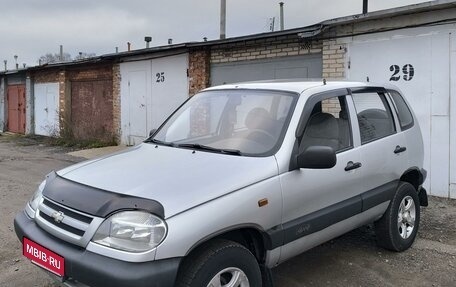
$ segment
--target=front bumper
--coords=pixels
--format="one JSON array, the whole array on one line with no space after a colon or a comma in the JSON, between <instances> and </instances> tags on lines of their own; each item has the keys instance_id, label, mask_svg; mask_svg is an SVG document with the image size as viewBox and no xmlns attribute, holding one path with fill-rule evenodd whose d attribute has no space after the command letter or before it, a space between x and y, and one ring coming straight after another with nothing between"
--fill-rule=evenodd
<instances>
[{"instance_id":1,"label":"front bumper","mask_svg":"<svg viewBox=\"0 0 456 287\"><path fill-rule=\"evenodd\" d=\"M64 280L80 282L93 287L102 286L112 286L159 287L170 287L174 286L175 281L180 262L182 258L173 258L155 261L138 263L126 262L96 254L79 247L60 240L47 233L35 224L34 220L29 218L23 211L15 217L14 224L16 234L21 242L26 237L43 246L64 257L65 261L65 275Z\"/></svg>"}]
</instances>

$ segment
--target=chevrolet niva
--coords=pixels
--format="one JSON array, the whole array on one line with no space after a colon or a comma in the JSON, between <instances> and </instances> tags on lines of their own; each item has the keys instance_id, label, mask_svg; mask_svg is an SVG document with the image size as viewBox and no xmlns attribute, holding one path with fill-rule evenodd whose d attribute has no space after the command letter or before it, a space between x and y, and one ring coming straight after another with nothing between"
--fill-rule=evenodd
<instances>
[{"instance_id":1,"label":"chevrolet niva","mask_svg":"<svg viewBox=\"0 0 456 287\"><path fill-rule=\"evenodd\" d=\"M353 82L314 82L274 81L226 85L207 89L190 98L167 119L144 143L122 152L71 166L48 174L22 212L16 216L14 226L25 256L69 286L195 286L269 287L272 283L270 269L300 253L365 224L374 223L379 245L394 251L403 251L411 246L416 236L420 220L420 206L427 206L427 194L422 185L426 175L423 165L423 142L417 119L399 90L395 86Z\"/></svg>"}]
</instances>

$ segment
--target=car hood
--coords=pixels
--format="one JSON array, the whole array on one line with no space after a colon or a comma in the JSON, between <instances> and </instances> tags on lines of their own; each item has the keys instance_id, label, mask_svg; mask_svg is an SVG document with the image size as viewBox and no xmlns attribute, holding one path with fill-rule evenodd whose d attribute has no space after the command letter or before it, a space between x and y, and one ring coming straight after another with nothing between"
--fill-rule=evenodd
<instances>
[{"instance_id":1,"label":"car hood","mask_svg":"<svg viewBox=\"0 0 456 287\"><path fill-rule=\"evenodd\" d=\"M126 151L71 166L57 172L59 176L82 184L117 193L156 200L164 206L166 218L206 202L278 174L277 164L274 157L247 157L214 153L147 144L145 143Z\"/></svg>"}]
</instances>

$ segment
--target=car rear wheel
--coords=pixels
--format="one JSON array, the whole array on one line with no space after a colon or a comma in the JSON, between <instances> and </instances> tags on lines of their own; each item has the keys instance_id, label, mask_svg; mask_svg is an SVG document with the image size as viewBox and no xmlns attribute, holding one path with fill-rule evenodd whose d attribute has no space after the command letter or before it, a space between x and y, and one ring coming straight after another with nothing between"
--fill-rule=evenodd
<instances>
[{"instance_id":1,"label":"car rear wheel","mask_svg":"<svg viewBox=\"0 0 456 287\"><path fill-rule=\"evenodd\" d=\"M176 286L181 287L257 287L261 286L261 272L255 256L246 248L238 243L226 240L215 240L200 247L187 258L185 260L179 273Z\"/></svg>"},{"instance_id":2,"label":"car rear wheel","mask_svg":"<svg viewBox=\"0 0 456 287\"><path fill-rule=\"evenodd\" d=\"M380 220L375 223L375 227L378 240L378 245L384 248L394 251L403 251L409 248L413 243L419 227L420 217L420 208L419 199L416 190L410 183L404 182L400 182L398 186L395 194L389 205L387 210Z\"/></svg>"}]
</instances>

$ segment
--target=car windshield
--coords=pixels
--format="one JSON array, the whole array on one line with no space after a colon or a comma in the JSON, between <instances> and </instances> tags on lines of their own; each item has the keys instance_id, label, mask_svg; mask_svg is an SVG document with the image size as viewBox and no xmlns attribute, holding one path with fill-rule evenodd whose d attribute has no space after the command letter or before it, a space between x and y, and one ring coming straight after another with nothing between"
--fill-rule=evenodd
<instances>
[{"instance_id":1,"label":"car windshield","mask_svg":"<svg viewBox=\"0 0 456 287\"><path fill-rule=\"evenodd\" d=\"M225 90L221 91L211 91L203 92L192 97L170 117L154 136L146 141L165 145L238 155L264 156L272 154L277 150L282 141L297 99L297 95L292 93L271 91L245 90Z\"/></svg>"}]
</instances>

